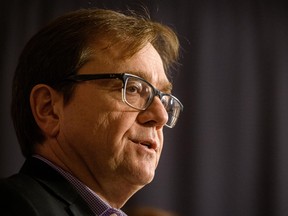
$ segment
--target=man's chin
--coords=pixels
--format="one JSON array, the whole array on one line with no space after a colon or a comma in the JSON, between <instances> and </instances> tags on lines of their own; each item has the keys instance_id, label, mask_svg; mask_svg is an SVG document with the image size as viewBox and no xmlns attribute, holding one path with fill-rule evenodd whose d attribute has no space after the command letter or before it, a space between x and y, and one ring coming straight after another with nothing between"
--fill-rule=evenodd
<instances>
[{"instance_id":1,"label":"man's chin","mask_svg":"<svg viewBox=\"0 0 288 216\"><path fill-rule=\"evenodd\" d=\"M152 173L146 173L141 175L139 179L139 184L144 186L152 182L154 178L154 174L155 176L154 172Z\"/></svg>"}]
</instances>

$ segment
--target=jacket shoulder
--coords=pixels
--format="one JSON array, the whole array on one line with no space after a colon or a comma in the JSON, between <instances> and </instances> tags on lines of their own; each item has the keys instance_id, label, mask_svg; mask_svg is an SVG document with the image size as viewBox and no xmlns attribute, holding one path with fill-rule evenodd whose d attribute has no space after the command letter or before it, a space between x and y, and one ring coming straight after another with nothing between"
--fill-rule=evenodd
<instances>
[{"instance_id":1,"label":"jacket shoulder","mask_svg":"<svg viewBox=\"0 0 288 216\"><path fill-rule=\"evenodd\" d=\"M29 215L33 216L40 215L42 216L47 215L69 215L64 210L66 205L62 201L55 199L52 194L37 181L31 177L26 175L21 174L17 174L8 178L0 180L0 209L1 215L5 216L7 215L11 216L22 215Z\"/></svg>"}]
</instances>

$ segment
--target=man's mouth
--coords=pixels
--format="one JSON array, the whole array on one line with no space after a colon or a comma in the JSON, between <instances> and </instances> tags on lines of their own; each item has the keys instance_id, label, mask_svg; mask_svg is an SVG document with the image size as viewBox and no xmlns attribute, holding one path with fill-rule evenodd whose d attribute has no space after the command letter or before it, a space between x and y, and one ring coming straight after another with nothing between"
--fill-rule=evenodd
<instances>
[{"instance_id":1,"label":"man's mouth","mask_svg":"<svg viewBox=\"0 0 288 216\"><path fill-rule=\"evenodd\" d=\"M152 147L152 144L147 142L141 142L143 143L138 143L140 144L147 147L149 149L153 148Z\"/></svg>"},{"instance_id":2,"label":"man's mouth","mask_svg":"<svg viewBox=\"0 0 288 216\"><path fill-rule=\"evenodd\" d=\"M154 142L147 141L133 140L134 139L130 140L136 144L138 144L143 146L149 149L153 149L156 150L157 148L157 144Z\"/></svg>"}]
</instances>

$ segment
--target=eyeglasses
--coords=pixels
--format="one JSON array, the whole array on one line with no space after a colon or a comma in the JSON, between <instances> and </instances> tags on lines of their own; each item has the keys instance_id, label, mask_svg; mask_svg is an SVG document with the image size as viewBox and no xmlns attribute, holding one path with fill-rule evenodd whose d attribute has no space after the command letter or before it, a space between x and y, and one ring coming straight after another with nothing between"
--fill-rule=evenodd
<instances>
[{"instance_id":1,"label":"eyeglasses","mask_svg":"<svg viewBox=\"0 0 288 216\"><path fill-rule=\"evenodd\" d=\"M122 93L122 100L129 106L138 110L146 110L152 103L155 96L159 97L168 115L168 120L166 124L167 127L172 128L174 127L179 117L180 113L183 109L183 106L179 100L174 96L170 94L164 93L157 89L151 84L144 79L135 75L130 74L126 73L114 73L110 74L78 74L70 76L63 81L68 81L79 82L92 80L103 79L118 79L123 82Z\"/></svg>"}]
</instances>

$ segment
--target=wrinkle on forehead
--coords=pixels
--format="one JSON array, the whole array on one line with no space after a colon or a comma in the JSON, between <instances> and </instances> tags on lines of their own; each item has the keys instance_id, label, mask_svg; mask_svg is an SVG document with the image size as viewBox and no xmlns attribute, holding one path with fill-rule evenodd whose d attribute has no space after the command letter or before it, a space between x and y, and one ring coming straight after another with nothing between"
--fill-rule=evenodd
<instances>
[{"instance_id":1,"label":"wrinkle on forehead","mask_svg":"<svg viewBox=\"0 0 288 216\"><path fill-rule=\"evenodd\" d=\"M144 47L138 52L139 53L134 54L140 56L140 60L142 55L149 59L152 62L151 67L146 65L145 71L141 70L127 71L128 72L138 76L144 79L154 85L162 91L169 93L172 89L172 85L169 81L164 70L163 63L161 57L157 51L151 43L149 43ZM155 68L159 68L157 69L155 71Z\"/></svg>"}]
</instances>

